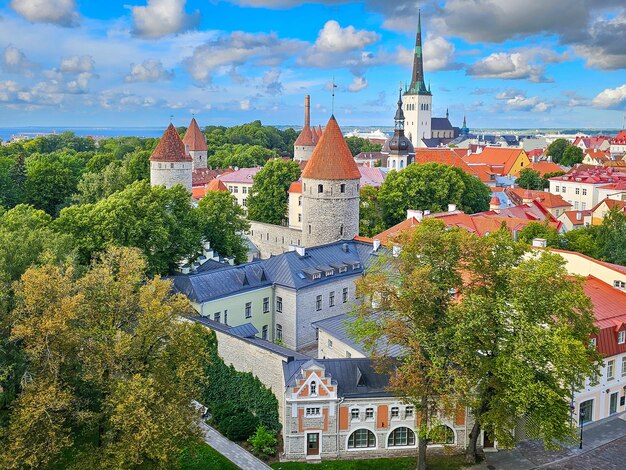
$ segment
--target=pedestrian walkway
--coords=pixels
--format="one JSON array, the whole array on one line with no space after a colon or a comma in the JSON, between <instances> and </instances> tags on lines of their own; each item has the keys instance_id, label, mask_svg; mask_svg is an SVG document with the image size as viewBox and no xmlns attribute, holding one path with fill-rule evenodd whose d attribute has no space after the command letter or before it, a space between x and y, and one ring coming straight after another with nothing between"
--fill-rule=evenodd
<instances>
[{"instance_id":1,"label":"pedestrian walkway","mask_svg":"<svg viewBox=\"0 0 626 470\"><path fill-rule=\"evenodd\" d=\"M626 441L626 412L585 426L583 430L583 450L579 449L579 443L578 439L563 445L561 449L554 451L545 450L541 441L523 441L514 449L485 454L485 460L471 469L476 470L519 470L542 469L546 470L565 469L583 469L594 468L594 460L600 465L596 468L608 469L625 469L623 453L612 452L616 449L622 449Z\"/></svg>"},{"instance_id":2,"label":"pedestrian walkway","mask_svg":"<svg viewBox=\"0 0 626 470\"><path fill-rule=\"evenodd\" d=\"M271 468L242 447L231 441L222 435L215 429L204 422L200 422L200 427L204 437L204 441L239 467L244 470L271 470Z\"/></svg>"}]
</instances>

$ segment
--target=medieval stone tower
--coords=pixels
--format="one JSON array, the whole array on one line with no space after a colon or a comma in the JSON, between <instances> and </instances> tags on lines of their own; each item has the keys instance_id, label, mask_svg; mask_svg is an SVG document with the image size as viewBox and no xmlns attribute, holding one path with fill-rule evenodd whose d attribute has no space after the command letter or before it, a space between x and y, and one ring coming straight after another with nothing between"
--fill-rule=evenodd
<instances>
[{"instance_id":1,"label":"medieval stone tower","mask_svg":"<svg viewBox=\"0 0 626 470\"><path fill-rule=\"evenodd\" d=\"M186 152L193 158L193 170L203 169L207 169L207 151L208 151L205 137L201 131L194 117L192 120L184 136L183 141Z\"/></svg>"},{"instance_id":2,"label":"medieval stone tower","mask_svg":"<svg viewBox=\"0 0 626 470\"><path fill-rule=\"evenodd\" d=\"M304 124L303 129L294 143L294 161L308 161L313 153L318 137L315 128L311 129L310 122L310 95L305 95L305 105Z\"/></svg>"},{"instance_id":3,"label":"medieval stone tower","mask_svg":"<svg viewBox=\"0 0 626 470\"><path fill-rule=\"evenodd\" d=\"M179 136L174 126L171 123L160 140L158 144L150 158L150 176L151 186L163 185L168 189L178 184L182 185L185 189L191 193L192 189L192 174L193 158L185 151L185 145Z\"/></svg>"},{"instance_id":4,"label":"medieval stone tower","mask_svg":"<svg viewBox=\"0 0 626 470\"><path fill-rule=\"evenodd\" d=\"M361 174L347 145L335 117L331 116L302 174L302 234L304 246L315 246L329 243L344 239L351 239L358 235L359 225L359 204L360 200L359 187Z\"/></svg>"},{"instance_id":5,"label":"medieval stone tower","mask_svg":"<svg viewBox=\"0 0 626 470\"><path fill-rule=\"evenodd\" d=\"M432 95L430 89L427 89L424 80L421 26L421 14L418 18L418 20L412 77L411 83L404 95L404 102L405 128L406 133L415 148L426 147L422 139L430 139L432 136Z\"/></svg>"}]
</instances>

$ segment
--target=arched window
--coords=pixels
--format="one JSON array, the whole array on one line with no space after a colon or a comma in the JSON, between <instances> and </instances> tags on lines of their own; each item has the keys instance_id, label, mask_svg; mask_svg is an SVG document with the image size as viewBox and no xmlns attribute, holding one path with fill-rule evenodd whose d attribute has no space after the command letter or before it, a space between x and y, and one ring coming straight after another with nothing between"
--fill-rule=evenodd
<instances>
[{"instance_id":1,"label":"arched window","mask_svg":"<svg viewBox=\"0 0 626 470\"><path fill-rule=\"evenodd\" d=\"M369 430L365 429L358 429L351 434L348 439L348 449L369 448L376 448L376 439L374 433Z\"/></svg>"},{"instance_id":2,"label":"arched window","mask_svg":"<svg viewBox=\"0 0 626 470\"><path fill-rule=\"evenodd\" d=\"M430 441L431 444L455 444L455 435L453 430L448 426L444 425L440 425L433 428L429 431Z\"/></svg>"},{"instance_id":3,"label":"arched window","mask_svg":"<svg viewBox=\"0 0 626 470\"><path fill-rule=\"evenodd\" d=\"M317 385L315 381L312 381L310 384L310 394L311 396L315 396L317 393L316 389L316 385Z\"/></svg>"},{"instance_id":4,"label":"arched window","mask_svg":"<svg viewBox=\"0 0 626 470\"><path fill-rule=\"evenodd\" d=\"M387 444L388 447L413 446L415 445L415 435L414 431L406 427L400 427L395 429L389 434Z\"/></svg>"},{"instance_id":5,"label":"arched window","mask_svg":"<svg viewBox=\"0 0 626 470\"><path fill-rule=\"evenodd\" d=\"M323 186L322 184L318 184L318 193L323 193Z\"/></svg>"}]
</instances>

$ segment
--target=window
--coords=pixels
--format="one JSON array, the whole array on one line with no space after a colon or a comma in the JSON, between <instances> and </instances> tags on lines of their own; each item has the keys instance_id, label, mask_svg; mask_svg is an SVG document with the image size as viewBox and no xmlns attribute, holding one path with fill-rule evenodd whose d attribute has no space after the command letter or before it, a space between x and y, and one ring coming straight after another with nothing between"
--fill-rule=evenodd
<instances>
[{"instance_id":1,"label":"window","mask_svg":"<svg viewBox=\"0 0 626 470\"><path fill-rule=\"evenodd\" d=\"M333 347L333 343L331 339L328 339L327 342L328 347L331 348Z\"/></svg>"},{"instance_id":2,"label":"window","mask_svg":"<svg viewBox=\"0 0 626 470\"><path fill-rule=\"evenodd\" d=\"M342 295L342 299L343 303L346 303L348 299L348 288L343 288Z\"/></svg>"},{"instance_id":3,"label":"window","mask_svg":"<svg viewBox=\"0 0 626 470\"><path fill-rule=\"evenodd\" d=\"M276 299L276 311L280 313L282 313L283 309L283 304L282 297L277 296Z\"/></svg>"},{"instance_id":4,"label":"window","mask_svg":"<svg viewBox=\"0 0 626 470\"><path fill-rule=\"evenodd\" d=\"M228 324L228 310L224 310L224 324Z\"/></svg>"},{"instance_id":5,"label":"window","mask_svg":"<svg viewBox=\"0 0 626 470\"><path fill-rule=\"evenodd\" d=\"M625 341L626 343L626 331L621 331L619 332L618 333L618 344L623 344Z\"/></svg>"},{"instance_id":6,"label":"window","mask_svg":"<svg viewBox=\"0 0 626 470\"><path fill-rule=\"evenodd\" d=\"M171 163L170 166L170 168L174 168L174 163Z\"/></svg>"},{"instance_id":7,"label":"window","mask_svg":"<svg viewBox=\"0 0 626 470\"><path fill-rule=\"evenodd\" d=\"M339 269L339 273L343 273L347 271L347 266L340 266Z\"/></svg>"},{"instance_id":8,"label":"window","mask_svg":"<svg viewBox=\"0 0 626 470\"><path fill-rule=\"evenodd\" d=\"M560 188L558 187L560 186L555 186L555 192L557 192L558 193Z\"/></svg>"},{"instance_id":9,"label":"window","mask_svg":"<svg viewBox=\"0 0 626 470\"><path fill-rule=\"evenodd\" d=\"M214 321L218 322L218 323L220 322L220 318L221 316L220 312L216 312L214 315Z\"/></svg>"},{"instance_id":10,"label":"window","mask_svg":"<svg viewBox=\"0 0 626 470\"><path fill-rule=\"evenodd\" d=\"M586 202L582 202L581 205L581 210L586 210Z\"/></svg>"},{"instance_id":11,"label":"window","mask_svg":"<svg viewBox=\"0 0 626 470\"><path fill-rule=\"evenodd\" d=\"M344 230L343 224L341 225L340 226L340 236L343 236Z\"/></svg>"},{"instance_id":12,"label":"window","mask_svg":"<svg viewBox=\"0 0 626 470\"><path fill-rule=\"evenodd\" d=\"M238 186L233 186L233 191L234 193L238 193Z\"/></svg>"},{"instance_id":13,"label":"window","mask_svg":"<svg viewBox=\"0 0 626 470\"><path fill-rule=\"evenodd\" d=\"M242 205L243 207L247 207L247 199L243 199L242 201Z\"/></svg>"},{"instance_id":14,"label":"window","mask_svg":"<svg viewBox=\"0 0 626 470\"><path fill-rule=\"evenodd\" d=\"M276 324L276 340L281 341L282 341L282 325L278 324Z\"/></svg>"},{"instance_id":15,"label":"window","mask_svg":"<svg viewBox=\"0 0 626 470\"><path fill-rule=\"evenodd\" d=\"M359 269L360 267L360 263L356 262L358 263L356 263L352 265L352 269Z\"/></svg>"},{"instance_id":16,"label":"window","mask_svg":"<svg viewBox=\"0 0 626 470\"><path fill-rule=\"evenodd\" d=\"M388 447L409 446L415 446L415 433L410 429L406 427L401 427L397 428L389 435L387 445Z\"/></svg>"},{"instance_id":17,"label":"window","mask_svg":"<svg viewBox=\"0 0 626 470\"><path fill-rule=\"evenodd\" d=\"M566 193L566 189L567 189L564 185L561 190L562 193Z\"/></svg>"},{"instance_id":18,"label":"window","mask_svg":"<svg viewBox=\"0 0 626 470\"><path fill-rule=\"evenodd\" d=\"M262 330L262 339L267 340L268 338L268 325L263 325Z\"/></svg>"},{"instance_id":19,"label":"window","mask_svg":"<svg viewBox=\"0 0 626 470\"><path fill-rule=\"evenodd\" d=\"M409 418L413 416L414 410L412 406L407 406L405 409L405 418Z\"/></svg>"},{"instance_id":20,"label":"window","mask_svg":"<svg viewBox=\"0 0 626 470\"><path fill-rule=\"evenodd\" d=\"M607 363L607 380L613 380L615 377L615 360L609 360Z\"/></svg>"},{"instance_id":21,"label":"window","mask_svg":"<svg viewBox=\"0 0 626 470\"><path fill-rule=\"evenodd\" d=\"M357 408L351 410L351 419L356 420L360 419L359 418L359 413L360 415L359 409L355 409Z\"/></svg>"},{"instance_id":22,"label":"window","mask_svg":"<svg viewBox=\"0 0 626 470\"><path fill-rule=\"evenodd\" d=\"M346 358L350 358L352 357L350 352L348 351L346 351Z\"/></svg>"},{"instance_id":23,"label":"window","mask_svg":"<svg viewBox=\"0 0 626 470\"><path fill-rule=\"evenodd\" d=\"M596 347L597 342L596 338L591 338L590 341L590 347L595 349Z\"/></svg>"},{"instance_id":24,"label":"window","mask_svg":"<svg viewBox=\"0 0 626 470\"><path fill-rule=\"evenodd\" d=\"M298 199L298 206L302 206L302 197L301 195Z\"/></svg>"},{"instance_id":25,"label":"window","mask_svg":"<svg viewBox=\"0 0 626 470\"><path fill-rule=\"evenodd\" d=\"M349 437L348 442L348 449L369 448L373 448L376 446L376 442L375 435L370 431L366 429L358 429L352 433Z\"/></svg>"},{"instance_id":26,"label":"window","mask_svg":"<svg viewBox=\"0 0 626 470\"><path fill-rule=\"evenodd\" d=\"M242 186L242 192L243 194L247 194L247 189L249 189L245 186Z\"/></svg>"},{"instance_id":27,"label":"window","mask_svg":"<svg viewBox=\"0 0 626 470\"><path fill-rule=\"evenodd\" d=\"M432 444L454 444L455 440L454 431L450 427L443 425L439 425L430 430L431 439L430 442Z\"/></svg>"},{"instance_id":28,"label":"window","mask_svg":"<svg viewBox=\"0 0 626 470\"><path fill-rule=\"evenodd\" d=\"M340 191L341 193L345 193L345 189L346 187L345 183L342 183L340 186Z\"/></svg>"},{"instance_id":29,"label":"window","mask_svg":"<svg viewBox=\"0 0 626 470\"><path fill-rule=\"evenodd\" d=\"M251 302L247 302L245 305L245 318L251 318L251 308L252 304Z\"/></svg>"},{"instance_id":30,"label":"window","mask_svg":"<svg viewBox=\"0 0 626 470\"><path fill-rule=\"evenodd\" d=\"M575 201L574 207L575 205L574 209L577 210L579 209L579 202L577 201Z\"/></svg>"},{"instance_id":31,"label":"window","mask_svg":"<svg viewBox=\"0 0 626 470\"><path fill-rule=\"evenodd\" d=\"M310 417L321 416L321 411L319 407L307 407L305 410L305 415L306 417Z\"/></svg>"},{"instance_id":32,"label":"window","mask_svg":"<svg viewBox=\"0 0 626 470\"><path fill-rule=\"evenodd\" d=\"M228 188L230 192L234 192L232 184L231 186L228 186Z\"/></svg>"},{"instance_id":33,"label":"window","mask_svg":"<svg viewBox=\"0 0 626 470\"><path fill-rule=\"evenodd\" d=\"M619 289L623 289L626 288L626 282L617 280L615 280L614 283L614 287Z\"/></svg>"},{"instance_id":34,"label":"window","mask_svg":"<svg viewBox=\"0 0 626 470\"><path fill-rule=\"evenodd\" d=\"M578 188L575 188L575 194L578 195L580 194L580 188L576 187Z\"/></svg>"},{"instance_id":35,"label":"window","mask_svg":"<svg viewBox=\"0 0 626 470\"><path fill-rule=\"evenodd\" d=\"M322 295L318 295L316 298L316 311L320 311L322 308Z\"/></svg>"},{"instance_id":36,"label":"window","mask_svg":"<svg viewBox=\"0 0 626 470\"><path fill-rule=\"evenodd\" d=\"M270 311L269 304L269 297L265 297L263 300L263 313L267 313Z\"/></svg>"},{"instance_id":37,"label":"window","mask_svg":"<svg viewBox=\"0 0 626 470\"><path fill-rule=\"evenodd\" d=\"M321 273L315 273L312 275L312 279L315 280L317 279L321 279Z\"/></svg>"},{"instance_id":38,"label":"window","mask_svg":"<svg viewBox=\"0 0 626 470\"><path fill-rule=\"evenodd\" d=\"M325 271L325 276L332 276L334 274L334 270L332 268L331 270Z\"/></svg>"},{"instance_id":39,"label":"window","mask_svg":"<svg viewBox=\"0 0 626 470\"><path fill-rule=\"evenodd\" d=\"M582 189L582 194L583 196L587 195L587 189L585 188Z\"/></svg>"},{"instance_id":40,"label":"window","mask_svg":"<svg viewBox=\"0 0 626 470\"><path fill-rule=\"evenodd\" d=\"M625 356L623 357L622 358L622 362L621 373L622 377L626 376L626 356Z\"/></svg>"},{"instance_id":41,"label":"window","mask_svg":"<svg viewBox=\"0 0 626 470\"><path fill-rule=\"evenodd\" d=\"M308 233L311 234L311 226L309 223L308 228Z\"/></svg>"},{"instance_id":42,"label":"window","mask_svg":"<svg viewBox=\"0 0 626 470\"><path fill-rule=\"evenodd\" d=\"M366 408L365 413L366 420L367 419L373 419L374 417L374 409L372 408Z\"/></svg>"},{"instance_id":43,"label":"window","mask_svg":"<svg viewBox=\"0 0 626 470\"><path fill-rule=\"evenodd\" d=\"M298 215L298 222L302 222L302 215L300 212Z\"/></svg>"},{"instance_id":44,"label":"window","mask_svg":"<svg viewBox=\"0 0 626 470\"><path fill-rule=\"evenodd\" d=\"M396 418L399 417L399 407L392 407L391 410L391 416L392 418Z\"/></svg>"},{"instance_id":45,"label":"window","mask_svg":"<svg viewBox=\"0 0 626 470\"><path fill-rule=\"evenodd\" d=\"M318 193L323 193L323 186L322 184L318 184Z\"/></svg>"},{"instance_id":46,"label":"window","mask_svg":"<svg viewBox=\"0 0 626 470\"><path fill-rule=\"evenodd\" d=\"M333 291L332 290L329 294L329 307L333 307L335 304L335 292Z\"/></svg>"},{"instance_id":47,"label":"window","mask_svg":"<svg viewBox=\"0 0 626 470\"><path fill-rule=\"evenodd\" d=\"M315 396L317 395L317 391L316 386L317 385L315 381L312 381L310 384L310 394L311 396Z\"/></svg>"},{"instance_id":48,"label":"window","mask_svg":"<svg viewBox=\"0 0 626 470\"><path fill-rule=\"evenodd\" d=\"M579 423L584 424L591 422L593 417L593 399L581 402L579 409Z\"/></svg>"}]
</instances>

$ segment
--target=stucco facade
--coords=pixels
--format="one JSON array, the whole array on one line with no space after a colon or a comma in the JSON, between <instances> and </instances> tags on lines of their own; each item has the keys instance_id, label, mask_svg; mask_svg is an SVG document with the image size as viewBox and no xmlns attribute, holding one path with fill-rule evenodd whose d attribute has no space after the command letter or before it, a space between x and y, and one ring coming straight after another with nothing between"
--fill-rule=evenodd
<instances>
[{"instance_id":1,"label":"stucco facade","mask_svg":"<svg viewBox=\"0 0 626 470\"><path fill-rule=\"evenodd\" d=\"M426 146L422 139L430 139L432 136L431 128L432 122L432 95L426 94L405 94L404 97L405 132L415 148L424 148Z\"/></svg>"}]
</instances>

